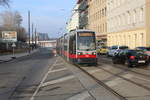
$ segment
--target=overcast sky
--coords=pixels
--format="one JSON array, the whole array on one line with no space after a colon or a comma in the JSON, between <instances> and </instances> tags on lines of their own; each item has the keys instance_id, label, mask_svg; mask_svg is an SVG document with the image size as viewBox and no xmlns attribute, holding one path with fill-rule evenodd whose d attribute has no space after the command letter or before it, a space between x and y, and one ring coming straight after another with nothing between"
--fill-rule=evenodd
<instances>
[{"instance_id":1,"label":"overcast sky","mask_svg":"<svg viewBox=\"0 0 150 100\"><path fill-rule=\"evenodd\" d=\"M11 7L10 9L6 8L0 8L1 9L0 12L7 10L19 11L23 17L23 23L22 25L27 28L27 13L29 9L31 12L31 19L33 23L37 25L38 31L39 32L44 32L49 33L49 36L52 37L57 37L61 35L62 34L58 34L58 32L65 32L65 29L66 23L71 14L71 11L73 7L74 7L77 0L10 0L13 2L9 5L11 5Z\"/></svg>"}]
</instances>

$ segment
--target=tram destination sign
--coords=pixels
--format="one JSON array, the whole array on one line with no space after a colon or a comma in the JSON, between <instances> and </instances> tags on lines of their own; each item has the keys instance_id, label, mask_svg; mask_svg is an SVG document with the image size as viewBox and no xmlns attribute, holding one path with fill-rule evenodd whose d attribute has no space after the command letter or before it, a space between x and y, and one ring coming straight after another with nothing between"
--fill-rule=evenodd
<instances>
[{"instance_id":1,"label":"tram destination sign","mask_svg":"<svg viewBox=\"0 0 150 100\"><path fill-rule=\"evenodd\" d=\"M2 37L0 37L2 42L17 42L17 32L15 31L2 31L1 36Z\"/></svg>"},{"instance_id":2,"label":"tram destination sign","mask_svg":"<svg viewBox=\"0 0 150 100\"><path fill-rule=\"evenodd\" d=\"M79 36L83 37L90 36L94 36L94 34L92 33L79 33Z\"/></svg>"}]
</instances>

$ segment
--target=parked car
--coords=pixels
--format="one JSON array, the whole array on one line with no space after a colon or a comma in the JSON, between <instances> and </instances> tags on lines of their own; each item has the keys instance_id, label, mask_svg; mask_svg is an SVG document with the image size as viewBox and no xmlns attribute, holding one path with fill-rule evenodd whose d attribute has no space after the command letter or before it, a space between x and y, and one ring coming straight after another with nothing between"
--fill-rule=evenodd
<instances>
[{"instance_id":1,"label":"parked car","mask_svg":"<svg viewBox=\"0 0 150 100\"><path fill-rule=\"evenodd\" d=\"M121 50L125 50L128 49L128 46L112 46L108 51L107 55L110 56L114 56L115 53L121 51Z\"/></svg>"},{"instance_id":2,"label":"parked car","mask_svg":"<svg viewBox=\"0 0 150 100\"><path fill-rule=\"evenodd\" d=\"M143 52L145 51L139 50L123 50L123 51L116 53L115 52L115 56L113 56L112 60L114 64L122 63L123 64L127 64L129 68L130 67L136 66L141 64L145 65L149 65L149 56L148 55Z\"/></svg>"},{"instance_id":3,"label":"parked car","mask_svg":"<svg viewBox=\"0 0 150 100\"><path fill-rule=\"evenodd\" d=\"M149 57L150 55L150 47L136 47L136 50L143 50Z\"/></svg>"},{"instance_id":4,"label":"parked car","mask_svg":"<svg viewBox=\"0 0 150 100\"><path fill-rule=\"evenodd\" d=\"M106 55L108 52L108 47L107 46L103 46L98 49L98 54L101 55Z\"/></svg>"}]
</instances>

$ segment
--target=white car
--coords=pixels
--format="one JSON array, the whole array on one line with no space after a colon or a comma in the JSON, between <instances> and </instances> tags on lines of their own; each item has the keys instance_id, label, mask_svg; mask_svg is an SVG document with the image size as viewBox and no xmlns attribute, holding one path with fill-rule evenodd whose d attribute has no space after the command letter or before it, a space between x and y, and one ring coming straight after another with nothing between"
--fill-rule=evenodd
<instances>
[{"instance_id":1,"label":"white car","mask_svg":"<svg viewBox=\"0 0 150 100\"><path fill-rule=\"evenodd\" d=\"M114 56L116 52L119 52L117 51L128 49L128 46L112 46L109 50L107 55L110 56Z\"/></svg>"}]
</instances>

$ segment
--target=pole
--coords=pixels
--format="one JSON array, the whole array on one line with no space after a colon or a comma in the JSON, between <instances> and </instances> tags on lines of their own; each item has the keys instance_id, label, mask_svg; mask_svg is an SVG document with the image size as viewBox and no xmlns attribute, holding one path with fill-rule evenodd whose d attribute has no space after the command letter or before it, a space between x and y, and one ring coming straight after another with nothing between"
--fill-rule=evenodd
<instances>
[{"instance_id":1,"label":"pole","mask_svg":"<svg viewBox=\"0 0 150 100\"><path fill-rule=\"evenodd\" d=\"M33 46L34 42L33 44L34 40L33 37L34 39L33 33L34 35L34 24L32 22L32 49L33 51Z\"/></svg>"},{"instance_id":2,"label":"pole","mask_svg":"<svg viewBox=\"0 0 150 100\"><path fill-rule=\"evenodd\" d=\"M35 30L35 48L37 48L37 36L36 27Z\"/></svg>"},{"instance_id":3,"label":"pole","mask_svg":"<svg viewBox=\"0 0 150 100\"><path fill-rule=\"evenodd\" d=\"M30 43L31 45L30 40L30 11L28 11L28 28L29 40L29 55L31 51L30 50Z\"/></svg>"},{"instance_id":4,"label":"pole","mask_svg":"<svg viewBox=\"0 0 150 100\"><path fill-rule=\"evenodd\" d=\"M13 57L15 57L14 54L14 46L13 49Z\"/></svg>"}]
</instances>

